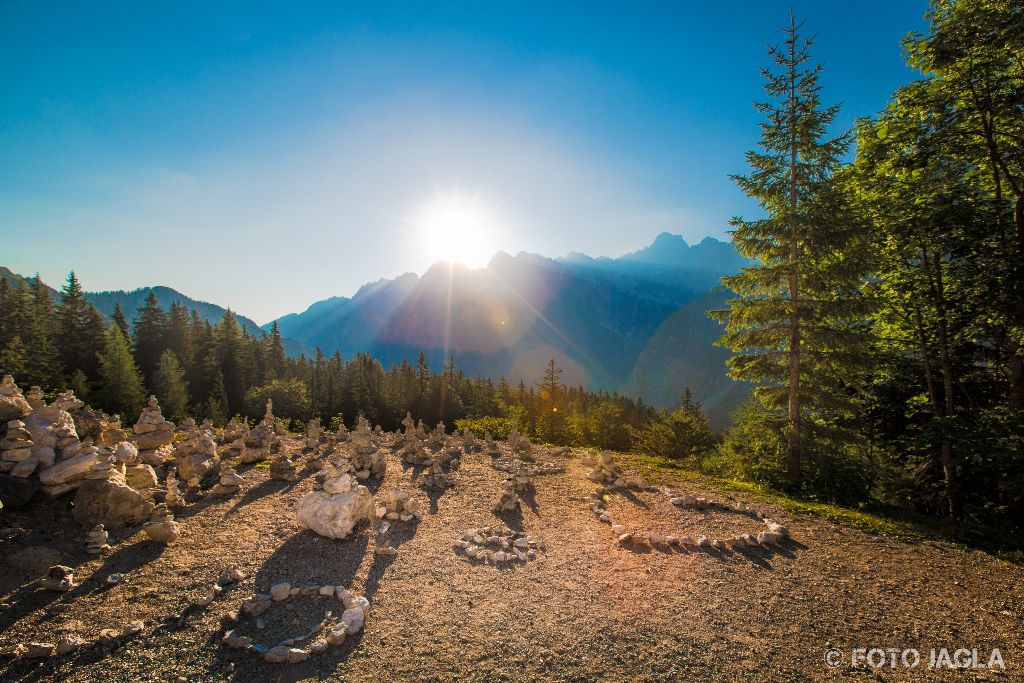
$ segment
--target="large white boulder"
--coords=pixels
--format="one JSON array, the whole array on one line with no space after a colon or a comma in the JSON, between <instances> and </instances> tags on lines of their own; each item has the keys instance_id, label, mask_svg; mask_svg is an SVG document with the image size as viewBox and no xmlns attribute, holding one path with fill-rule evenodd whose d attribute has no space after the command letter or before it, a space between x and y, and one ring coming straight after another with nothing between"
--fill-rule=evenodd
<instances>
[{"instance_id":1,"label":"large white boulder","mask_svg":"<svg viewBox=\"0 0 1024 683\"><path fill-rule=\"evenodd\" d=\"M332 538L343 539L349 536L356 525L362 521L371 522L375 519L373 497L365 486L357 485L347 491L334 493L323 491L315 491L308 493L299 500L296 509L296 519L301 527L310 529L320 535Z\"/></svg>"}]
</instances>

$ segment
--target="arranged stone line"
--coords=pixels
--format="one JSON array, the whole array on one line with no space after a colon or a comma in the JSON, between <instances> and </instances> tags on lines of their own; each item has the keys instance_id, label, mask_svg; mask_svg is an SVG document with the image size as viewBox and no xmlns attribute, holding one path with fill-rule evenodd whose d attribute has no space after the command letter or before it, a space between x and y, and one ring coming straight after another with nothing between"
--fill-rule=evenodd
<instances>
[{"instance_id":1,"label":"arranged stone line","mask_svg":"<svg viewBox=\"0 0 1024 683\"><path fill-rule=\"evenodd\" d=\"M513 531L504 525L468 529L454 545L455 551L461 552L466 559L495 565L510 562L526 562L537 558L538 554L544 550L544 544L534 539L524 532Z\"/></svg>"},{"instance_id":2,"label":"arranged stone line","mask_svg":"<svg viewBox=\"0 0 1024 683\"><path fill-rule=\"evenodd\" d=\"M353 595L342 586L326 585L309 585L294 587L289 583L278 583L271 587L270 592L255 594L243 602L240 609L224 614L221 620L223 626L236 626L223 634L221 641L226 647L243 650L271 663L294 663L304 661L312 655L325 653L329 648L341 645L347 635L354 635L363 629L370 605L368 598ZM310 631L285 639L277 644L271 645L254 642L251 637L239 634L237 626L247 619L255 619L276 604L297 596L324 597L340 601L344 609L339 618L330 610L326 610L324 619ZM309 641L305 647L296 647L296 644Z\"/></svg>"},{"instance_id":3,"label":"arranged stone line","mask_svg":"<svg viewBox=\"0 0 1024 683\"><path fill-rule=\"evenodd\" d=\"M652 546L691 547L722 549L728 547L735 549L776 546L790 535L787 528L771 519L765 518L757 511L741 502L735 507L686 494L680 494L668 488L649 487L626 480L616 466L610 453L606 452L599 459L585 458L584 463L595 467L587 476L590 480L606 484L591 494L589 505L599 521L609 524L619 544L648 544ZM626 526L616 522L612 514L605 508L605 497L624 488L630 488L643 491L662 492L674 506L698 509L715 509L747 515L764 523L767 529L756 534L742 534L723 539L704 536L681 536L648 531L628 531Z\"/></svg>"},{"instance_id":4,"label":"arranged stone line","mask_svg":"<svg viewBox=\"0 0 1024 683\"><path fill-rule=\"evenodd\" d=\"M0 650L0 657L14 659L23 657L30 658L38 658L69 654L84 646L93 644L108 645L118 641L141 633L146 627L142 620L133 620L119 628L106 628L98 630L94 642L73 634L63 635L53 643L47 642L34 642L12 645ZM72 568L58 565L49 569L46 575L34 583L35 588L64 592L75 586ZM243 580L246 575L233 564L229 564L207 596L188 606L178 620L180 624L189 610L197 607L204 608L229 584Z\"/></svg>"},{"instance_id":5,"label":"arranged stone line","mask_svg":"<svg viewBox=\"0 0 1024 683\"><path fill-rule=\"evenodd\" d=\"M497 457L499 458L492 460L492 467L497 470L512 474L520 470L524 471L527 476L543 476L559 474L566 472L566 466L551 462L529 462L514 458Z\"/></svg>"}]
</instances>

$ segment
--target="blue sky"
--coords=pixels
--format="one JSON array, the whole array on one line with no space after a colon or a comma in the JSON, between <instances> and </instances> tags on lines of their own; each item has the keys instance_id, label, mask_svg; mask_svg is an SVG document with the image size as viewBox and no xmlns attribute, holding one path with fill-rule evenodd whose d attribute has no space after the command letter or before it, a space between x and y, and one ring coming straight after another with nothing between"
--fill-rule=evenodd
<instances>
[{"instance_id":1,"label":"blue sky","mask_svg":"<svg viewBox=\"0 0 1024 683\"><path fill-rule=\"evenodd\" d=\"M825 63L824 99L844 102L841 128L882 108L892 90L916 76L903 63L899 41L910 30L923 30L926 2L780 2L765 0L724 3L95 3L0 3L0 264L57 284L72 267L90 291L163 284L265 321L332 295L350 295L364 282L424 269L450 247L418 218L434 196L477 197L489 216L477 239L483 249L560 255L573 250L612 256L646 245L661 231L677 232L693 242L707 235L724 237L730 215L756 211L727 177L744 171L743 153L757 144L758 119L750 103L761 96L765 43L779 41L791 7L817 37L815 57Z\"/></svg>"}]
</instances>

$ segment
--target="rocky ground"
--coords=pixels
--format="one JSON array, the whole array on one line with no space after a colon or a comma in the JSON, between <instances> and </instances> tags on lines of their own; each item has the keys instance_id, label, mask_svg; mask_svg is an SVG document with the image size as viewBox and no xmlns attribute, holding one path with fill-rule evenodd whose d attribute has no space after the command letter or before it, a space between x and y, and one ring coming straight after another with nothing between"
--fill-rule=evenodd
<instances>
[{"instance_id":1,"label":"rocky ground","mask_svg":"<svg viewBox=\"0 0 1024 683\"><path fill-rule=\"evenodd\" d=\"M56 639L64 633L89 634L138 619L146 623L143 633L113 646L91 645L67 656L0 662L3 681L281 681L323 679L343 681L474 680L664 681L685 679L722 681L891 680L1024 680L1024 569L978 552L938 543L909 544L865 534L812 517L792 515L745 495L727 496L680 485L676 488L716 500L752 503L790 528L791 539L779 550L667 550L615 545L613 532L588 509L588 498L597 486L586 479L579 451L556 457L568 471L535 479L536 492L519 513L499 517L490 511L506 475L492 468L487 454L466 455L450 490L431 494L415 489L429 507L421 522L395 525L399 551L393 558L374 554L373 530L365 528L341 542L299 530L293 519L293 504L314 485L309 467L294 484L271 480L265 466L238 469L247 482L234 498L204 497L178 514L182 538L166 547L133 532L112 532L110 552L99 559L84 553L84 530L74 524L67 500L38 503L27 510L1 512L0 645ZM338 647L296 665L266 664L246 652L221 647L221 615L279 582L343 585L372 601L364 631ZM607 505L618 522L635 529L716 537L764 529L743 514L678 509L658 493L619 493ZM502 521L545 544L537 560L502 568L470 562L452 548L465 530ZM323 598L298 596L268 610L261 640L267 642L307 630L324 616ZM992 648L1000 648L1006 671L928 669L931 648L976 648L985 664ZM923 659L917 669L850 668L852 648L918 648ZM248 578L228 589L207 608L178 618L184 607L204 594L229 563L237 563ZM27 584L57 562L75 567L78 586L66 593L35 592ZM414 486L418 471L401 468L396 455L390 455L384 485ZM826 650L838 647L844 662L833 669L825 664ZM125 574L120 584L104 584L111 573ZM299 451L299 439L288 439L289 452Z\"/></svg>"}]
</instances>

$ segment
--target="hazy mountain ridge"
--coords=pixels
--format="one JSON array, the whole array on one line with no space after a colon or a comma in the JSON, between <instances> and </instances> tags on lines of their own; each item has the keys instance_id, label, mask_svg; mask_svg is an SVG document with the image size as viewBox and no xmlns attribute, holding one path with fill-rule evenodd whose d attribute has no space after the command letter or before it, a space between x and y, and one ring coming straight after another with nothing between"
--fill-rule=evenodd
<instances>
[{"instance_id":1,"label":"hazy mountain ridge","mask_svg":"<svg viewBox=\"0 0 1024 683\"><path fill-rule=\"evenodd\" d=\"M730 379L727 375L726 361L732 352L713 344L722 335L722 326L707 316L707 311L724 308L726 300L735 296L724 287L718 287L706 292L668 317L656 330L645 349L639 356L628 379L622 386L622 393L643 399L646 403L672 409L679 405L683 388L688 387L696 399L702 403L709 418L714 426L720 428L729 425L731 414L740 403L750 395L750 385Z\"/></svg>"},{"instance_id":2,"label":"hazy mountain ridge","mask_svg":"<svg viewBox=\"0 0 1024 683\"><path fill-rule=\"evenodd\" d=\"M422 350L435 368L451 353L467 373L534 381L547 358L556 357L565 369L564 381L612 391L621 389L630 377L635 363L664 320L708 290L719 285L721 275L739 270L746 262L729 244L708 237L692 247L681 236L662 233L648 246L617 258L595 258L576 252L554 259L522 251L514 256L499 251L485 268L472 270L460 265L436 264L420 277L410 273L364 286L350 298L336 297L316 302L305 311L278 318L281 333L330 354L336 350L347 356L367 351L386 364L413 359Z\"/></svg>"}]
</instances>

